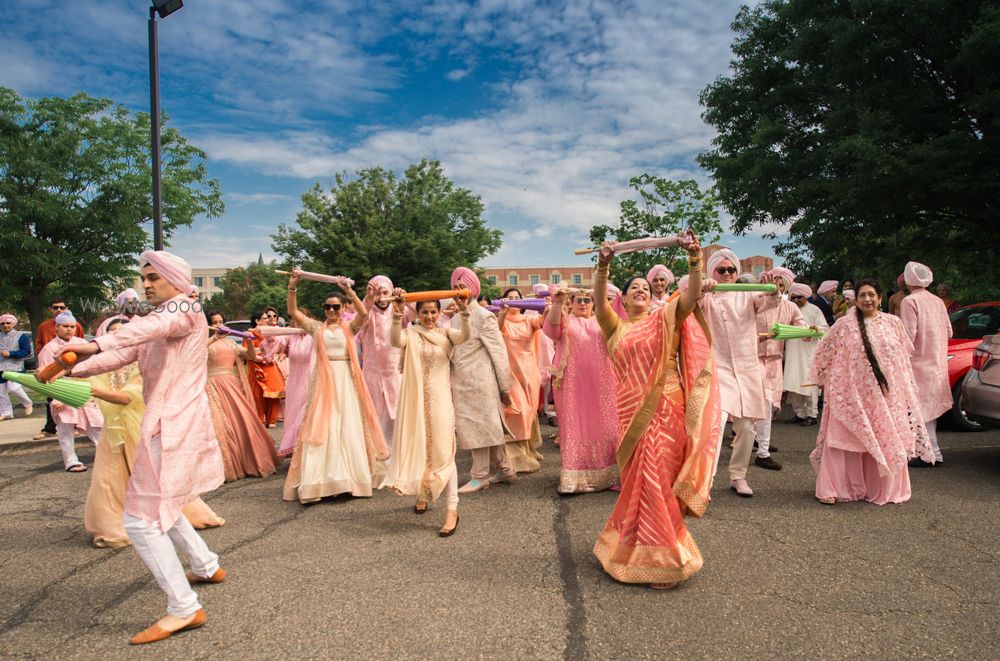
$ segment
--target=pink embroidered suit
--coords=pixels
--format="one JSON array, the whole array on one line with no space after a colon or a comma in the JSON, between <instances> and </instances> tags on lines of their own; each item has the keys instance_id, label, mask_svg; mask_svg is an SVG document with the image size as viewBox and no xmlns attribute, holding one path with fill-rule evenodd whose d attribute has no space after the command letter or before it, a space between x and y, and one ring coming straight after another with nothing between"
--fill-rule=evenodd
<instances>
[{"instance_id":1,"label":"pink embroidered suit","mask_svg":"<svg viewBox=\"0 0 1000 661\"><path fill-rule=\"evenodd\" d=\"M220 448L214 433L205 389L207 378L207 323L203 314L192 310L191 299L184 295L178 295L145 317L137 317L116 332L95 339L102 352L78 364L72 372L77 376L88 376L120 368L137 361L143 377L143 396L146 406L141 429L141 437L126 495L125 513L156 525L164 532L172 527L184 505L223 483L224 477Z\"/></svg>"},{"instance_id":2,"label":"pink embroidered suit","mask_svg":"<svg viewBox=\"0 0 1000 661\"><path fill-rule=\"evenodd\" d=\"M548 315L542 330L555 344L555 354L551 370L553 390L559 422L561 467L558 490L561 494L600 491L619 483L619 475L616 457L619 436L615 378L604 336L596 317L584 318L564 314L559 324L553 324Z\"/></svg>"},{"instance_id":3,"label":"pink embroidered suit","mask_svg":"<svg viewBox=\"0 0 1000 661\"><path fill-rule=\"evenodd\" d=\"M839 501L866 500L879 504L904 502L910 498L911 492L907 463L915 454L931 462L933 455L921 413L909 357L913 348L898 316L879 313L866 324L870 344L889 386L886 393L881 390L865 353L856 313L852 312L839 319L819 344L810 379L824 388L825 401L816 449L809 455L817 472L816 496L821 499L834 498Z\"/></svg>"},{"instance_id":4,"label":"pink embroidered suit","mask_svg":"<svg viewBox=\"0 0 1000 661\"><path fill-rule=\"evenodd\" d=\"M384 438L391 444L401 382L400 360L401 350L391 345L389 339L393 315L392 307L383 310L373 303L369 308L368 316L358 333L358 341L362 356L362 372L366 386L371 396ZM414 318L414 314L411 308L406 306L401 326L405 329Z\"/></svg>"},{"instance_id":5,"label":"pink embroidered suit","mask_svg":"<svg viewBox=\"0 0 1000 661\"><path fill-rule=\"evenodd\" d=\"M299 429L305 416L309 384L313 378L316 356L313 337L304 331L299 335L283 336L279 338L278 350L288 356L288 376L286 384L285 412L283 434L278 452L282 457L293 453Z\"/></svg>"}]
</instances>

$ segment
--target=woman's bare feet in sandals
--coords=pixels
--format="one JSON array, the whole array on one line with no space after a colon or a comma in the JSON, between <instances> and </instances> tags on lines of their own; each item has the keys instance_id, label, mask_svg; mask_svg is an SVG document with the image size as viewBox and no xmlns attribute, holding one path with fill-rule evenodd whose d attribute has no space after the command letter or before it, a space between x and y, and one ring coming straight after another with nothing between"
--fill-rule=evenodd
<instances>
[{"instance_id":1,"label":"woman's bare feet in sandals","mask_svg":"<svg viewBox=\"0 0 1000 661\"><path fill-rule=\"evenodd\" d=\"M820 503L828 505L832 505L836 503L836 497L817 497L817 499Z\"/></svg>"},{"instance_id":2,"label":"woman's bare feet in sandals","mask_svg":"<svg viewBox=\"0 0 1000 661\"><path fill-rule=\"evenodd\" d=\"M672 589L677 587L679 583L677 582L670 583L654 583L650 584L651 589L663 590L667 590Z\"/></svg>"}]
</instances>

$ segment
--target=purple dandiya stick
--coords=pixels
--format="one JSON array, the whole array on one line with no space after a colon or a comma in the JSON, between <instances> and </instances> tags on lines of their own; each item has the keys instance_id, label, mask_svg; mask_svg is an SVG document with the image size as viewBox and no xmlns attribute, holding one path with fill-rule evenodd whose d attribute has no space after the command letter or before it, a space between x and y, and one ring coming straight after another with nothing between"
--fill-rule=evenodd
<instances>
[{"instance_id":1,"label":"purple dandiya stick","mask_svg":"<svg viewBox=\"0 0 1000 661\"><path fill-rule=\"evenodd\" d=\"M249 333L244 332L229 328L225 326L218 326L216 329L216 334L226 336L226 335L247 340L253 340L255 336Z\"/></svg>"},{"instance_id":2,"label":"purple dandiya stick","mask_svg":"<svg viewBox=\"0 0 1000 661\"><path fill-rule=\"evenodd\" d=\"M490 306L486 306L486 309L491 312L495 314L499 313L501 309L498 305L488 305Z\"/></svg>"},{"instance_id":3,"label":"purple dandiya stick","mask_svg":"<svg viewBox=\"0 0 1000 661\"><path fill-rule=\"evenodd\" d=\"M543 312L546 306L546 301L539 299L529 299L527 300L511 300L506 302L508 307L538 312Z\"/></svg>"}]
</instances>

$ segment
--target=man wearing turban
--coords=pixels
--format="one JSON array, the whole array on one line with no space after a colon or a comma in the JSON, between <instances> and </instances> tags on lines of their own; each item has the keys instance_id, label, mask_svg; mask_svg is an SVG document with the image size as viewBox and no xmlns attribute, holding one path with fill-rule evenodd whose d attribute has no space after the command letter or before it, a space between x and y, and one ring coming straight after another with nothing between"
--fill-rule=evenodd
<instances>
[{"instance_id":1,"label":"man wearing turban","mask_svg":"<svg viewBox=\"0 0 1000 661\"><path fill-rule=\"evenodd\" d=\"M783 388L788 394L788 402L792 406L795 416L787 422L810 426L817 424L818 414L818 387L808 385L814 359L819 342L811 338L786 342L783 375ZM825 333L830 329L822 311L808 300L813 296L812 289L807 285L800 283L793 283L789 290L790 301L798 307L804 323Z\"/></svg>"},{"instance_id":2,"label":"man wearing turban","mask_svg":"<svg viewBox=\"0 0 1000 661\"><path fill-rule=\"evenodd\" d=\"M905 284L911 293L902 300L899 314L912 345L911 363L916 382L921 410L936 461L932 464L918 457L911 460L910 465L917 467L941 465L943 459L936 435L937 419L951 408L953 404L948 376L948 341L952 334L952 328L946 307L942 300L927 290L933 280L932 271L925 265L912 261L905 266L904 273Z\"/></svg>"},{"instance_id":3,"label":"man wearing turban","mask_svg":"<svg viewBox=\"0 0 1000 661\"><path fill-rule=\"evenodd\" d=\"M646 279L650 285L652 293L652 298L650 304L650 313L654 312L661 306L666 303L669 296L669 287L672 286L675 280L674 274L665 266L661 264L656 264L647 272Z\"/></svg>"},{"instance_id":4,"label":"man wearing turban","mask_svg":"<svg viewBox=\"0 0 1000 661\"><path fill-rule=\"evenodd\" d=\"M823 313L828 325L831 326L835 323L835 317L832 304L834 294L836 294L839 283L837 280L826 280L820 284L810 302L821 310Z\"/></svg>"},{"instance_id":5,"label":"man wearing turban","mask_svg":"<svg viewBox=\"0 0 1000 661\"><path fill-rule=\"evenodd\" d=\"M114 370L137 361L143 378L143 398L146 403L139 444L126 494L124 525L136 551L168 597L167 615L129 641L135 645L159 641L181 630L199 627L206 621L205 613L189 583L220 583L226 578L216 555L212 552L180 511L188 503L219 486L225 480L220 448L214 433L206 391L207 369L207 322L198 302L189 264L178 256L162 251L146 251L140 257L141 276L147 302L156 306L153 312L74 350L82 357L92 356L72 367L75 376L88 376ZM188 557L191 569L186 575L173 545L178 545Z\"/></svg>"},{"instance_id":6,"label":"man wearing turban","mask_svg":"<svg viewBox=\"0 0 1000 661\"><path fill-rule=\"evenodd\" d=\"M454 347L451 360L452 390L455 408L456 432L459 447L471 451L473 461L469 481L459 489L459 493L470 493L488 488L490 484L511 479L515 474L506 455L503 428L503 405L510 402L510 369L506 348L495 316L480 306L476 300L480 292L480 282L475 272L465 267L458 267L452 272L451 283L453 289L468 289L471 295L468 308L472 331L469 340ZM452 322L452 327L460 330L460 318L456 317Z\"/></svg>"},{"instance_id":7,"label":"man wearing turban","mask_svg":"<svg viewBox=\"0 0 1000 661\"><path fill-rule=\"evenodd\" d=\"M35 340L34 344L36 351L40 352L43 347L56 337L56 329L55 316L67 309L67 305L63 298L54 298L49 302L48 311L52 317L43 321L36 330ZM55 423L52 416L51 405L52 400L48 398L46 408L46 422L42 430L34 436L34 440L44 439L56 434ZM84 338L84 328L78 323L74 335L80 338Z\"/></svg>"},{"instance_id":8,"label":"man wearing turban","mask_svg":"<svg viewBox=\"0 0 1000 661\"><path fill-rule=\"evenodd\" d=\"M31 354L30 334L20 332L16 329L17 319L11 314L1 314L0 319L0 374L4 371L24 372L24 359ZM32 401L19 383L9 382L0 377L0 421L8 420L13 418L13 408L10 397L11 395L23 406L26 417L31 415L33 411Z\"/></svg>"}]
</instances>

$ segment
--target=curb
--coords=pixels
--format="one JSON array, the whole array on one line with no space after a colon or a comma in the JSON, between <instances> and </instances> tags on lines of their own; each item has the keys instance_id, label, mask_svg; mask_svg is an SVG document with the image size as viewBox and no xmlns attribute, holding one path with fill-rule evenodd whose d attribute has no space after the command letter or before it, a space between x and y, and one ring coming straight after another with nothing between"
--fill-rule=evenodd
<instances>
[{"instance_id":1,"label":"curb","mask_svg":"<svg viewBox=\"0 0 1000 661\"><path fill-rule=\"evenodd\" d=\"M57 437L53 437L37 440L20 441L0 444L0 455L9 454L14 452L23 450L43 448L47 446L59 447ZM89 437L82 435L75 435L75 444L79 444L82 441L87 441L92 446Z\"/></svg>"}]
</instances>

